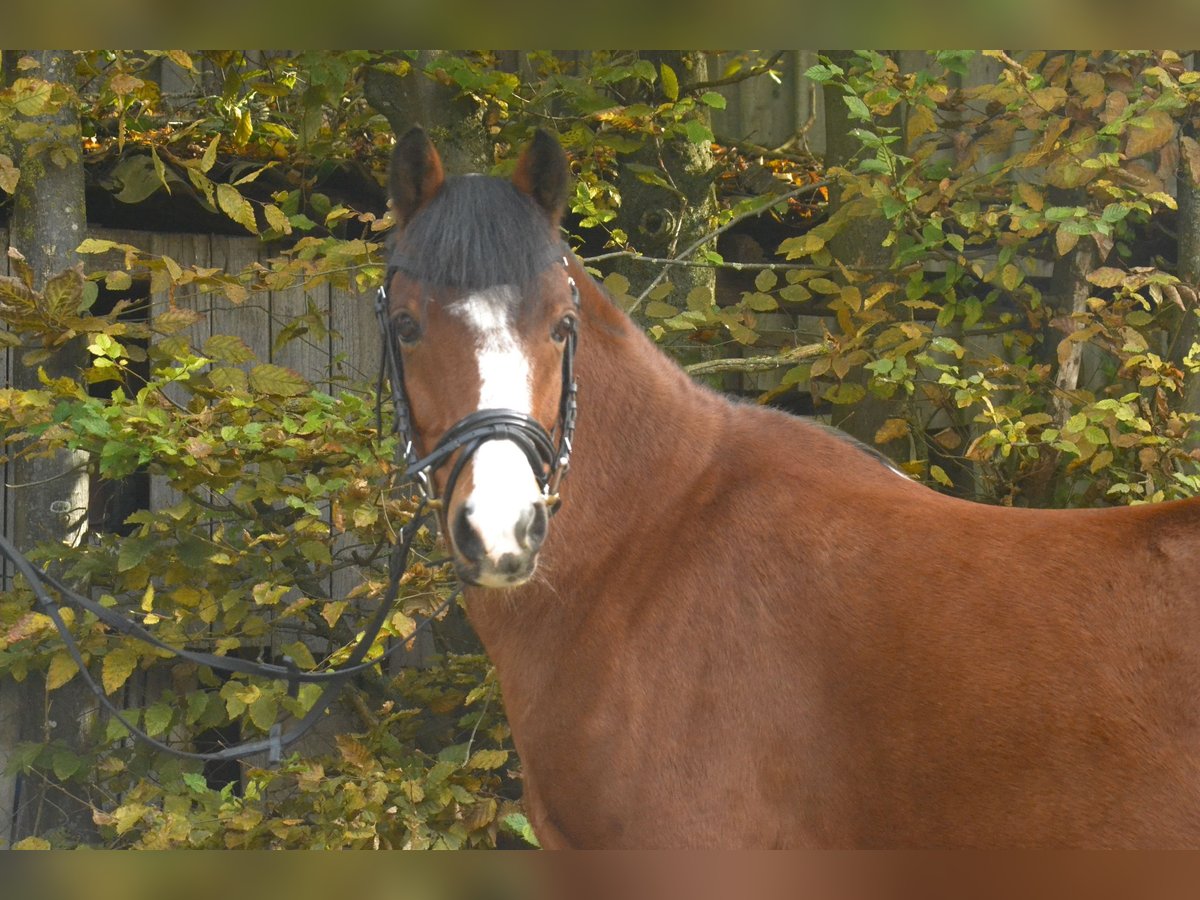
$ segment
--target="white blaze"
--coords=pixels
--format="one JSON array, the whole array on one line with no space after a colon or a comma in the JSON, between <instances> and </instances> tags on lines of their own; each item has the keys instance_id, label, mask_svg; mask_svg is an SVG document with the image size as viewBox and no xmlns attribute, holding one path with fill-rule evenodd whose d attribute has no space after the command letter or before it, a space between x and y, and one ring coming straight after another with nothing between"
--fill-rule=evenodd
<instances>
[{"instance_id":1,"label":"white blaze","mask_svg":"<svg viewBox=\"0 0 1200 900\"><path fill-rule=\"evenodd\" d=\"M500 286L468 297L451 307L452 311L467 322L475 338L480 387L478 409L506 408L529 414L532 410L532 382L529 362L511 326L507 312L516 303L515 288ZM471 504L470 521L479 532L487 557L496 562L506 553L525 553L516 537L515 528L519 518L542 496L533 472L523 452L510 440L493 440L481 445L473 459L473 486L467 501Z\"/></svg>"}]
</instances>

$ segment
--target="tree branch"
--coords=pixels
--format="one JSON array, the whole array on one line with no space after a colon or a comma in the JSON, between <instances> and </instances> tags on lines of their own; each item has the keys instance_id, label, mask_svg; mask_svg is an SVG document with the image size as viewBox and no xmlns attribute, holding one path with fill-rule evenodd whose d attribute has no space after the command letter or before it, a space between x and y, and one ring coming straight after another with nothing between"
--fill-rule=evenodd
<instances>
[{"instance_id":1,"label":"tree branch","mask_svg":"<svg viewBox=\"0 0 1200 900\"><path fill-rule=\"evenodd\" d=\"M711 89L717 87L729 85L760 76L771 70L782 58L786 51L778 51L764 63L719 79L700 81L681 86L679 90L680 95Z\"/></svg>"},{"instance_id":2,"label":"tree branch","mask_svg":"<svg viewBox=\"0 0 1200 900\"><path fill-rule=\"evenodd\" d=\"M774 356L738 357L709 360L684 366L689 375L695 376L731 373L740 373L768 371L821 355L826 351L826 346L823 342L798 346L781 354Z\"/></svg>"}]
</instances>

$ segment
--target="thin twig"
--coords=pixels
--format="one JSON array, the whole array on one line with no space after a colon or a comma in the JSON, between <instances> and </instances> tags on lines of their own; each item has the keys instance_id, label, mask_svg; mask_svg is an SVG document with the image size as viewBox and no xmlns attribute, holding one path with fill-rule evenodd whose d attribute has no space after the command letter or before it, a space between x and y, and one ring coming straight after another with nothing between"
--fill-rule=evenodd
<instances>
[{"instance_id":1,"label":"thin twig","mask_svg":"<svg viewBox=\"0 0 1200 900\"><path fill-rule=\"evenodd\" d=\"M731 75L716 79L701 81L681 86L679 90L680 95L701 91L737 83L769 72L782 58L786 51L778 51L764 63L744 71L737 72Z\"/></svg>"}]
</instances>

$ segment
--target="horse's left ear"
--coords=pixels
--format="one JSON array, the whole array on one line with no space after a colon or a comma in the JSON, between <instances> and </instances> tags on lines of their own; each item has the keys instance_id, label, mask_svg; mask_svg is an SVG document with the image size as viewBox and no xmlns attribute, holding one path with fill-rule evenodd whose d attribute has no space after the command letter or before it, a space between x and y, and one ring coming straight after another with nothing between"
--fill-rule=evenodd
<instances>
[{"instance_id":1,"label":"horse's left ear","mask_svg":"<svg viewBox=\"0 0 1200 900\"><path fill-rule=\"evenodd\" d=\"M538 129L519 159L512 179L515 186L532 197L545 212L553 225L557 226L562 215L567 201L570 172L567 157L557 140L544 130Z\"/></svg>"},{"instance_id":2,"label":"horse's left ear","mask_svg":"<svg viewBox=\"0 0 1200 900\"><path fill-rule=\"evenodd\" d=\"M398 140L394 149L389 172L389 192L398 223L402 226L441 189L445 177L440 158L425 131L419 126L414 126Z\"/></svg>"}]
</instances>

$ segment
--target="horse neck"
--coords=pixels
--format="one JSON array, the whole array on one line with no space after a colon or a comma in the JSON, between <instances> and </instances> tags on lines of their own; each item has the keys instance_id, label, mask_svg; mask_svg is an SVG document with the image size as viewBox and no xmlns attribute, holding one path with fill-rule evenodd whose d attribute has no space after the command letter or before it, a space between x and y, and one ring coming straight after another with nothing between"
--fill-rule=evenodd
<instances>
[{"instance_id":1,"label":"horse neck","mask_svg":"<svg viewBox=\"0 0 1200 900\"><path fill-rule=\"evenodd\" d=\"M621 312L575 261L571 272L581 286L581 330L576 366L580 408L570 472L563 485L564 508L553 518L534 581L510 592L511 603L484 592L468 591L468 607L473 624L495 659L507 645L557 639L554 630L580 628L582 617L596 607L586 599L604 590L606 603L619 603L618 596L604 589L606 582L625 569L630 549L643 546L650 536L670 534L678 507L712 465L724 420L722 400L698 386Z\"/></svg>"}]
</instances>

